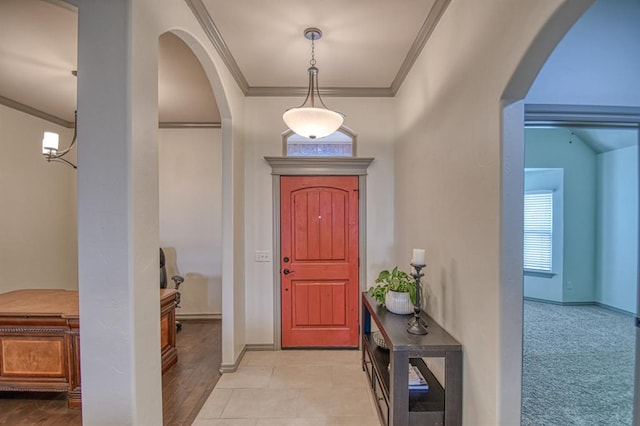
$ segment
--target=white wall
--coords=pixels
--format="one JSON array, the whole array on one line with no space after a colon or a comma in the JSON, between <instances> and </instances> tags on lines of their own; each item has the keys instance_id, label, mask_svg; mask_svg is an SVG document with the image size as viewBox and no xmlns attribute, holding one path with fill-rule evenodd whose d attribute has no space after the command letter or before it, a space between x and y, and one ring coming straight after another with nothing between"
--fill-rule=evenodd
<instances>
[{"instance_id":1,"label":"white wall","mask_svg":"<svg viewBox=\"0 0 640 426\"><path fill-rule=\"evenodd\" d=\"M638 146L626 148L598 154L598 196L599 200L598 219L597 282L597 302L635 314L637 297L638 247Z\"/></svg>"},{"instance_id":2,"label":"white wall","mask_svg":"<svg viewBox=\"0 0 640 426\"><path fill-rule=\"evenodd\" d=\"M427 253L426 282L426 310L463 344L463 420L466 425L519 425L519 369L505 370L505 365L518 365L519 348L517 336L502 336L502 321L508 321L507 313L503 312L501 280L501 109L500 99L523 56L539 31L562 1L497 1L453 0L449 6L402 87L397 98L397 133L395 148L396 261L405 265L413 247L424 247ZM511 343L512 351L503 352Z\"/></svg>"},{"instance_id":3,"label":"white wall","mask_svg":"<svg viewBox=\"0 0 640 426\"><path fill-rule=\"evenodd\" d=\"M538 75L526 98L526 103L580 105L640 106L640 55L638 55L640 36L640 3L636 0L598 0L590 7L559 44Z\"/></svg>"},{"instance_id":4,"label":"white wall","mask_svg":"<svg viewBox=\"0 0 640 426\"><path fill-rule=\"evenodd\" d=\"M0 157L0 192L3 201L0 210L0 266L3 276L0 286L0 292L22 289L52 288L78 289L77 266L76 185L77 172L72 167L59 163L47 163L41 154L41 143L44 131L53 131L60 134L60 147L66 147L71 141L73 130L61 127L4 106L0 105L0 150L4 153ZM76 150L68 155L73 159Z\"/></svg>"},{"instance_id":5,"label":"white wall","mask_svg":"<svg viewBox=\"0 0 640 426\"><path fill-rule=\"evenodd\" d=\"M299 104L299 98L246 98L246 148L245 209L246 213L245 234L246 282L247 344L274 344L274 304L273 262L263 263L254 261L256 250L273 251L272 180L271 169L264 156L282 156L282 144L281 133L287 129L282 119L282 114L288 107ZM367 172L367 263L365 267L368 282L372 284L379 270L393 266L393 216L394 212L393 163L394 120L392 99L350 99L329 97L324 101L330 107L346 114L345 124L358 134L358 157L376 157Z\"/></svg>"},{"instance_id":6,"label":"white wall","mask_svg":"<svg viewBox=\"0 0 640 426\"><path fill-rule=\"evenodd\" d=\"M597 178L596 155L592 148L583 141L568 128L526 128L525 166L532 168L564 168L564 197L563 240L562 293L560 302L592 302L595 296L596 232L596 213L597 207L596 186Z\"/></svg>"},{"instance_id":7,"label":"white wall","mask_svg":"<svg viewBox=\"0 0 640 426\"><path fill-rule=\"evenodd\" d=\"M222 186L221 129L160 129L159 134L159 169L160 245L166 248L168 281L169 287L174 287L170 276L180 273L186 279L181 287L181 307L176 314L181 317L203 317L220 316L222 308L222 287L221 254L222 248L221 225L221 192Z\"/></svg>"}]
</instances>

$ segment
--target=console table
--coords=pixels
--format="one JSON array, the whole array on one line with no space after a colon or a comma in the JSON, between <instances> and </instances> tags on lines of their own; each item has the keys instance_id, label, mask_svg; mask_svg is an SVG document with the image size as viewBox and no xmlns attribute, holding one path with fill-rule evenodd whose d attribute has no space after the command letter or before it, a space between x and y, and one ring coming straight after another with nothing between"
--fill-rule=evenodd
<instances>
[{"instance_id":1,"label":"console table","mask_svg":"<svg viewBox=\"0 0 640 426\"><path fill-rule=\"evenodd\" d=\"M383 424L393 426L416 425L439 425L454 426L462 424L462 349L460 344L431 318L423 313L423 317L428 323L428 335L414 335L407 332L408 322L413 316L398 315L391 313L377 303L366 291L362 296L362 365L367 374L377 407L379 416ZM408 390L408 372L409 364L416 365L430 385L428 392ZM445 383L443 388L428 368L421 357L442 357L445 361ZM372 319L381 333L389 350L380 349L373 340L371 334Z\"/></svg>"},{"instance_id":2,"label":"console table","mask_svg":"<svg viewBox=\"0 0 640 426\"><path fill-rule=\"evenodd\" d=\"M81 407L80 355L80 328L78 291L41 289L43 290L21 290L0 294L0 391L67 392L68 407ZM175 319L175 304L177 291L173 289L160 289L161 356L163 373L177 362Z\"/></svg>"}]
</instances>

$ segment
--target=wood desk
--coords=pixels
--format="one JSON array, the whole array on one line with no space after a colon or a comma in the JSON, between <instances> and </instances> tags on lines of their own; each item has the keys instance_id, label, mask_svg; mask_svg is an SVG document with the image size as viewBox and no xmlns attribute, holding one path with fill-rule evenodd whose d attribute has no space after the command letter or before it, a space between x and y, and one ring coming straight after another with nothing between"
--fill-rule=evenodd
<instances>
[{"instance_id":1,"label":"wood desk","mask_svg":"<svg viewBox=\"0 0 640 426\"><path fill-rule=\"evenodd\" d=\"M21 290L0 294L0 391L66 392L68 396L68 407L81 407L80 344L80 328L78 291L41 289L43 290ZM173 289L160 289L162 374L177 362L175 319L175 303L177 291Z\"/></svg>"}]
</instances>

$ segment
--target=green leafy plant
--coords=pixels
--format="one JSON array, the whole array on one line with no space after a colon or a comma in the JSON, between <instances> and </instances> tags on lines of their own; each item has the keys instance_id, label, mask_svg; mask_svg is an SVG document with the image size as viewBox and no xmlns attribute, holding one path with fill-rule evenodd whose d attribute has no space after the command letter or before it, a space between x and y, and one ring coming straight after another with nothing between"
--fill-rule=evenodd
<instances>
[{"instance_id":1,"label":"green leafy plant","mask_svg":"<svg viewBox=\"0 0 640 426\"><path fill-rule=\"evenodd\" d=\"M376 299L379 304L384 305L385 303L386 294L390 291L403 292L409 292L411 301L415 304L416 290L416 283L414 278L407 273L398 269L397 265L392 271L384 270L380 272L375 282L380 284L369 289L369 294Z\"/></svg>"}]
</instances>

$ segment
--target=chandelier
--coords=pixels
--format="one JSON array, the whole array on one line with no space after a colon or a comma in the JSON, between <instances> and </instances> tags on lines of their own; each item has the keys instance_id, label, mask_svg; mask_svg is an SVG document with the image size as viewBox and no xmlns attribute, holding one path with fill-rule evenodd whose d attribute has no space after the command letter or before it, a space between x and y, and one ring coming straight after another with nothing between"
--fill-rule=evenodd
<instances>
[{"instance_id":1,"label":"chandelier","mask_svg":"<svg viewBox=\"0 0 640 426\"><path fill-rule=\"evenodd\" d=\"M315 52L315 41L321 39L322 33L318 28L307 28L304 32L304 36L311 41L311 53L310 66L308 70L309 81L307 95L301 106L287 109L283 115L283 119L286 125L294 132L302 136L312 139L321 138L330 135L340 128L344 120L344 115L338 112L333 111L327 108L321 98L318 85L318 68L316 67Z\"/></svg>"},{"instance_id":2,"label":"chandelier","mask_svg":"<svg viewBox=\"0 0 640 426\"><path fill-rule=\"evenodd\" d=\"M42 142L42 154L47 162L61 162L69 165L77 170L77 166L63 157L69 153L76 143L77 137L77 110L74 114L74 132L72 140L68 148L59 151L59 134L52 132L44 132L44 136Z\"/></svg>"}]
</instances>

